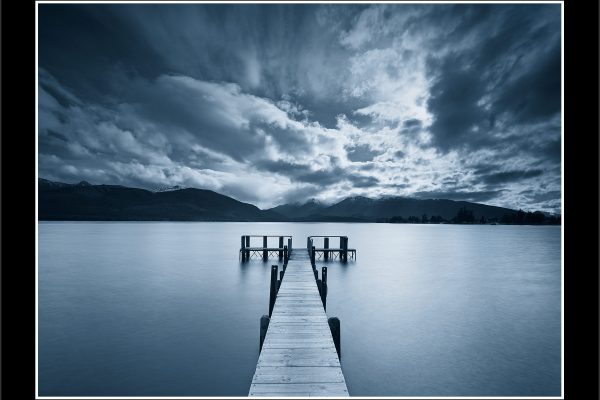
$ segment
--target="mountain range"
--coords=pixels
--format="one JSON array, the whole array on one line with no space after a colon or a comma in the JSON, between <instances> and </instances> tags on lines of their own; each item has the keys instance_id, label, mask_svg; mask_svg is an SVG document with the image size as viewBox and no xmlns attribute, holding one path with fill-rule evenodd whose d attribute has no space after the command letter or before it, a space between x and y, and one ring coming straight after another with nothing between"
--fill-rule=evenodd
<instances>
[{"instance_id":1,"label":"mountain range","mask_svg":"<svg viewBox=\"0 0 600 400\"><path fill-rule=\"evenodd\" d=\"M77 184L68 184L38 179L38 219L43 220L143 220L196 221L274 221L282 219L280 215L273 212L261 210L256 206L238 201L227 196L208 190L188 188L154 192L148 190L115 185L92 185L84 181Z\"/></svg>"},{"instance_id":2,"label":"mountain range","mask_svg":"<svg viewBox=\"0 0 600 400\"><path fill-rule=\"evenodd\" d=\"M456 201L444 199L419 199L403 197L387 197L375 199L360 196L350 197L332 205L325 205L314 199L301 203L281 205L270 209L262 210L255 206L209 190L190 188L169 188L168 190L154 191L117 185L93 185L84 181L75 185L38 178L38 216L40 220L90 220L223 221L309 221L316 222L327 221L372 222L383 219L400 216L406 218L413 216L440 216L448 221L462 208L470 209L477 220L483 216L487 219L500 218L504 215L517 212L511 209L463 201Z\"/></svg>"}]
</instances>

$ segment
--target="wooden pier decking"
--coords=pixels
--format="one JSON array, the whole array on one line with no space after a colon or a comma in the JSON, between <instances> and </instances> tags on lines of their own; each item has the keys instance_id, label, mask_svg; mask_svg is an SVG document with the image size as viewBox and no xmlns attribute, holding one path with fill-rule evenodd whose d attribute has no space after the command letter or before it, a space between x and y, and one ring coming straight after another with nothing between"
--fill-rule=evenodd
<instances>
[{"instance_id":1,"label":"wooden pier decking","mask_svg":"<svg viewBox=\"0 0 600 400\"><path fill-rule=\"evenodd\" d=\"M282 396L325 397L345 397L349 395L345 380L319 290L317 284L307 249L294 249L290 255L276 298L275 303L248 396L278 397Z\"/></svg>"}]
</instances>

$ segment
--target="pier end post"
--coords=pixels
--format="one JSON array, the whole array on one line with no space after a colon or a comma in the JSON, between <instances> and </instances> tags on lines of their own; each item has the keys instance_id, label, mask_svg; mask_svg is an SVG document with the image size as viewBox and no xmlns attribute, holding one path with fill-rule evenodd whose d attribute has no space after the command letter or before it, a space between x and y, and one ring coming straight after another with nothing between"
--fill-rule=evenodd
<instances>
[{"instance_id":1,"label":"pier end post","mask_svg":"<svg viewBox=\"0 0 600 400\"><path fill-rule=\"evenodd\" d=\"M262 351L263 344L265 339L269 324L271 318L267 315L263 315L260 319L260 340L259 351Z\"/></svg>"},{"instance_id":2,"label":"pier end post","mask_svg":"<svg viewBox=\"0 0 600 400\"><path fill-rule=\"evenodd\" d=\"M249 261L250 259L250 250L247 249L250 248L250 237L251 236L247 235L245 237L245 247L247 248L245 252L246 252L246 261Z\"/></svg>"},{"instance_id":3,"label":"pier end post","mask_svg":"<svg viewBox=\"0 0 600 400\"><path fill-rule=\"evenodd\" d=\"M276 265L272 265L271 272L270 289L269 312L269 318L272 314L273 308L275 303L277 292L277 284L278 266Z\"/></svg>"},{"instance_id":4,"label":"pier end post","mask_svg":"<svg viewBox=\"0 0 600 400\"><path fill-rule=\"evenodd\" d=\"M341 341L340 320L336 317L330 317L329 319L328 317L328 322L331 332L337 353L338 353L338 358L341 359Z\"/></svg>"},{"instance_id":5,"label":"pier end post","mask_svg":"<svg viewBox=\"0 0 600 400\"><path fill-rule=\"evenodd\" d=\"M242 262L245 262L246 260L246 252L245 247L246 249L245 240L245 236L241 236L241 256Z\"/></svg>"},{"instance_id":6,"label":"pier end post","mask_svg":"<svg viewBox=\"0 0 600 400\"><path fill-rule=\"evenodd\" d=\"M267 236L263 236L263 260L267 260L268 258L268 251L266 250L267 248Z\"/></svg>"},{"instance_id":7,"label":"pier end post","mask_svg":"<svg viewBox=\"0 0 600 400\"><path fill-rule=\"evenodd\" d=\"M283 258L283 250L282 250L284 246L283 243L284 243L283 236L280 236L279 239L279 244L278 246L280 250L278 256L279 260L282 260Z\"/></svg>"},{"instance_id":8,"label":"pier end post","mask_svg":"<svg viewBox=\"0 0 600 400\"><path fill-rule=\"evenodd\" d=\"M343 255L343 262L347 262L348 256L348 237L345 236L343 239L343 251L342 249Z\"/></svg>"},{"instance_id":9,"label":"pier end post","mask_svg":"<svg viewBox=\"0 0 600 400\"><path fill-rule=\"evenodd\" d=\"M321 283L321 297L324 309L326 310L326 306L327 290L328 289L327 284L327 268L325 265L323 268L322 266Z\"/></svg>"}]
</instances>

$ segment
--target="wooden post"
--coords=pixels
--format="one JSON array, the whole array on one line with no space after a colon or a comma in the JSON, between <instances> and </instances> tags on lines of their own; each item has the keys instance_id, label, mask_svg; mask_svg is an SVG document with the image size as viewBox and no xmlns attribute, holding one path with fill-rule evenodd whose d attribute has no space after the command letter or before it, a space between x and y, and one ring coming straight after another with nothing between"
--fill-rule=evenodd
<instances>
[{"instance_id":1,"label":"wooden post","mask_svg":"<svg viewBox=\"0 0 600 400\"><path fill-rule=\"evenodd\" d=\"M278 266L276 265L272 265L271 273L270 290L269 311L269 318L272 314L273 308L275 303L277 291L277 282Z\"/></svg>"},{"instance_id":2,"label":"wooden post","mask_svg":"<svg viewBox=\"0 0 600 400\"><path fill-rule=\"evenodd\" d=\"M313 271L315 278L315 280L318 280L318 273L317 269L313 266Z\"/></svg>"},{"instance_id":3,"label":"wooden post","mask_svg":"<svg viewBox=\"0 0 600 400\"><path fill-rule=\"evenodd\" d=\"M322 283L321 279L317 279L316 281L319 293L321 297L322 291Z\"/></svg>"},{"instance_id":4,"label":"wooden post","mask_svg":"<svg viewBox=\"0 0 600 400\"><path fill-rule=\"evenodd\" d=\"M328 260L329 258L329 253L327 249L329 248L329 238L324 238L324 260Z\"/></svg>"},{"instance_id":5,"label":"wooden post","mask_svg":"<svg viewBox=\"0 0 600 400\"><path fill-rule=\"evenodd\" d=\"M278 246L281 250L279 250L279 260L282 260L283 258L283 241L284 243L283 238L281 235L279 238L279 246Z\"/></svg>"},{"instance_id":6,"label":"wooden post","mask_svg":"<svg viewBox=\"0 0 600 400\"><path fill-rule=\"evenodd\" d=\"M289 260L289 256L292 250L292 238L288 238L288 246L287 244L288 252L288 258Z\"/></svg>"},{"instance_id":7,"label":"wooden post","mask_svg":"<svg viewBox=\"0 0 600 400\"><path fill-rule=\"evenodd\" d=\"M267 246L267 236L263 236L263 260L267 260L268 258L268 251L266 250Z\"/></svg>"},{"instance_id":8,"label":"wooden post","mask_svg":"<svg viewBox=\"0 0 600 400\"><path fill-rule=\"evenodd\" d=\"M322 267L321 282L322 280L321 287L321 297L324 309L325 310L326 310L326 306L327 288L327 267L323 266L325 267Z\"/></svg>"},{"instance_id":9,"label":"wooden post","mask_svg":"<svg viewBox=\"0 0 600 400\"><path fill-rule=\"evenodd\" d=\"M242 262L246 261L245 238L245 236L241 236L241 248Z\"/></svg>"},{"instance_id":10,"label":"wooden post","mask_svg":"<svg viewBox=\"0 0 600 400\"><path fill-rule=\"evenodd\" d=\"M250 247L250 237L248 234L246 237L245 235L246 244L245 242L245 247L248 248ZM250 257L250 250L246 250L246 260L249 261Z\"/></svg>"},{"instance_id":11,"label":"wooden post","mask_svg":"<svg viewBox=\"0 0 600 400\"><path fill-rule=\"evenodd\" d=\"M338 358L341 359L341 339L340 322L338 318L336 317L330 317L332 318L328 318L328 322L332 335L336 350L338 354Z\"/></svg>"},{"instance_id":12,"label":"wooden post","mask_svg":"<svg viewBox=\"0 0 600 400\"><path fill-rule=\"evenodd\" d=\"M280 280L279 278L280 282L280 286L281 285L281 281L283 280L285 270L282 268L283 269L279 272Z\"/></svg>"},{"instance_id":13,"label":"wooden post","mask_svg":"<svg viewBox=\"0 0 600 400\"><path fill-rule=\"evenodd\" d=\"M348 250L347 252L348 246L348 238L346 237L344 237L343 244L343 262L347 262L347 256Z\"/></svg>"},{"instance_id":14,"label":"wooden post","mask_svg":"<svg viewBox=\"0 0 600 400\"><path fill-rule=\"evenodd\" d=\"M288 247L289 246L284 246L284 267L286 263L287 265L288 259L289 261Z\"/></svg>"},{"instance_id":15,"label":"wooden post","mask_svg":"<svg viewBox=\"0 0 600 400\"><path fill-rule=\"evenodd\" d=\"M267 315L263 315L260 320L260 342L259 351L262 351L263 344L265 339L268 327L270 321L270 317Z\"/></svg>"},{"instance_id":16,"label":"wooden post","mask_svg":"<svg viewBox=\"0 0 600 400\"><path fill-rule=\"evenodd\" d=\"M311 262L313 265L314 267L315 261L315 254L316 256L315 246L311 246Z\"/></svg>"}]
</instances>

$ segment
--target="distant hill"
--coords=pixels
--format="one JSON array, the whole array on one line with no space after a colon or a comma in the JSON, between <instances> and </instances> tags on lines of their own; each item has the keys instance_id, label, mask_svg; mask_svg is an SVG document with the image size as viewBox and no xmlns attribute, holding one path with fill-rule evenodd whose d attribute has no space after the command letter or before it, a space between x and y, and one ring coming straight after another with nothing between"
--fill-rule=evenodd
<instances>
[{"instance_id":1,"label":"distant hill","mask_svg":"<svg viewBox=\"0 0 600 400\"><path fill-rule=\"evenodd\" d=\"M267 211L272 211L287 217L290 218L300 218L305 217L309 215L315 214L319 214L325 207L317 199L311 199L304 203L298 202L293 204L289 204L281 205L270 209Z\"/></svg>"},{"instance_id":2,"label":"distant hill","mask_svg":"<svg viewBox=\"0 0 600 400\"><path fill-rule=\"evenodd\" d=\"M511 209L463 201L457 201L441 199L419 199L400 197L389 197L378 199L372 199L360 196L347 198L330 206L325 206L317 203L305 204L292 204L282 205L271 209L291 219L306 221L375 221L383 218L400 217L407 218L411 216L421 217L425 213L428 217L439 216L447 220L452 219L463 206L472 211L474 216L477 220L483 216L487 219L499 218L508 213L515 213L516 211Z\"/></svg>"},{"instance_id":3,"label":"distant hill","mask_svg":"<svg viewBox=\"0 0 600 400\"><path fill-rule=\"evenodd\" d=\"M173 187L163 191L153 191L116 185L93 185L85 181L75 184L55 182L39 178L38 183L38 214L40 220L133 220L200 221L302 221L325 222L366 222L385 221L393 217L397 218L422 217L425 213L429 218L438 216L446 220L451 220L462 207L471 210L476 221L483 217L488 220L499 219L508 214L516 214L515 210L470 202L441 199L419 199L400 197L389 197L373 199L360 196L350 197L332 205L324 205L314 198L304 203L285 204L266 210L262 210L255 206L209 190Z\"/></svg>"},{"instance_id":4,"label":"distant hill","mask_svg":"<svg viewBox=\"0 0 600 400\"><path fill-rule=\"evenodd\" d=\"M284 219L280 214L261 210L253 205L241 202L227 196L208 190L190 188L157 192L115 185L92 185L86 182L71 184L38 179L38 215L40 220L143 220L192 221L272 221Z\"/></svg>"}]
</instances>

